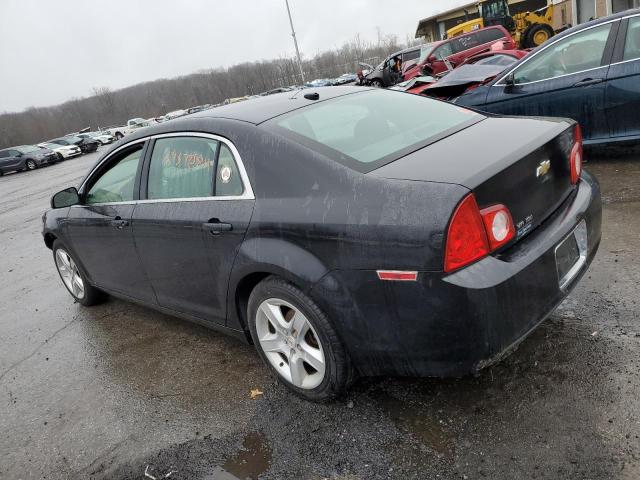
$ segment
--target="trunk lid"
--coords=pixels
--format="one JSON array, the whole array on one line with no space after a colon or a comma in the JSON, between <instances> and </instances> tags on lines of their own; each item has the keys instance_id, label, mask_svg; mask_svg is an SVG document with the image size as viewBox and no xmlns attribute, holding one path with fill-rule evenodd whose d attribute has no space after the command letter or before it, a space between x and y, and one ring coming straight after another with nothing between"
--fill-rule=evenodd
<instances>
[{"instance_id":1,"label":"trunk lid","mask_svg":"<svg viewBox=\"0 0 640 480\"><path fill-rule=\"evenodd\" d=\"M525 235L552 214L568 196L575 187L571 184L569 158L573 140L573 121L560 119L504 117L490 117L451 136L375 170L369 174L388 178L448 183L462 185L473 191L480 208L495 204L504 204L510 209L519 238Z\"/></svg>"}]
</instances>

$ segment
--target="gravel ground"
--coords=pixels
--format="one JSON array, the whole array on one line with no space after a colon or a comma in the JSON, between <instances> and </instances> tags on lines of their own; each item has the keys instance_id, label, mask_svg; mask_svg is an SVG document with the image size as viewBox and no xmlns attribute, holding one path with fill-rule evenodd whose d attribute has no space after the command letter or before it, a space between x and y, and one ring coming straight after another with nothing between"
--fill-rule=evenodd
<instances>
[{"instance_id":1,"label":"gravel ground","mask_svg":"<svg viewBox=\"0 0 640 480\"><path fill-rule=\"evenodd\" d=\"M638 285L640 281L640 155L636 152L593 152L588 167L601 181L604 199L603 239L597 258L574 293L507 359L477 376L449 380L382 378L360 380L344 399L324 406L297 399L273 381L252 347L195 325L114 299L90 310L73 303L58 278L49 250L42 243L40 217L53 192L77 183L97 157L95 153L36 171L0 177L0 432L0 479L143 479L146 472L159 480L172 471L170 479L299 478L373 479L378 478L506 479L510 478L640 479L640 334ZM252 400L252 388L265 392Z\"/></svg>"}]
</instances>

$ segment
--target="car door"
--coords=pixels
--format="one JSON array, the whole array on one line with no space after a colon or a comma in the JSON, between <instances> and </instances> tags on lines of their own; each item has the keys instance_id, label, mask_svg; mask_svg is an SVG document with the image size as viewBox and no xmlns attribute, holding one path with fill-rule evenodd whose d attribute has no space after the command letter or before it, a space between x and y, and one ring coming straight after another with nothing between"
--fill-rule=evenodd
<instances>
[{"instance_id":1,"label":"car door","mask_svg":"<svg viewBox=\"0 0 640 480\"><path fill-rule=\"evenodd\" d=\"M636 16L622 20L611 66L608 72L605 96L605 117L609 119L609 132L611 137L620 139L624 137L640 136L640 122L638 114L640 110L640 16Z\"/></svg>"},{"instance_id":2,"label":"car door","mask_svg":"<svg viewBox=\"0 0 640 480\"><path fill-rule=\"evenodd\" d=\"M155 303L155 297L140 262L134 243L131 225L131 219L139 193L139 181L146 142L138 142L118 149L101 163L80 188L81 203L71 207L64 228L71 248L75 253L86 273L98 287L149 303Z\"/></svg>"},{"instance_id":3,"label":"car door","mask_svg":"<svg viewBox=\"0 0 640 480\"><path fill-rule=\"evenodd\" d=\"M5 170L9 171L15 169L19 169L24 168L24 160L21 153L17 150L13 149L8 149L0 153L0 161Z\"/></svg>"},{"instance_id":4,"label":"car door","mask_svg":"<svg viewBox=\"0 0 640 480\"><path fill-rule=\"evenodd\" d=\"M161 306L197 317L206 321L224 324L226 315L227 284L236 254L243 240L253 211L254 197L237 151L229 141L219 137L197 133L183 133L162 136L155 139L147 156L142 183L142 198L133 215L133 234L142 262Z\"/></svg>"},{"instance_id":5,"label":"car door","mask_svg":"<svg viewBox=\"0 0 640 480\"><path fill-rule=\"evenodd\" d=\"M619 22L611 22L587 28L562 38L527 57L492 85L487 96L486 105L482 108L490 112L513 115L525 115L567 117L580 122L585 140L591 140L608 136L608 124L604 114L605 82L618 28Z\"/></svg>"}]
</instances>

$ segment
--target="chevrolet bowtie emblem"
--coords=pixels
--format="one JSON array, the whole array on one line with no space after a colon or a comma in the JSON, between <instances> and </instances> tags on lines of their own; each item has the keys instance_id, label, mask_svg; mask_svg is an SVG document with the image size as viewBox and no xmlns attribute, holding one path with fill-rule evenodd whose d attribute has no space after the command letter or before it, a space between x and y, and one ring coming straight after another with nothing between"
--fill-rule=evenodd
<instances>
[{"instance_id":1,"label":"chevrolet bowtie emblem","mask_svg":"<svg viewBox=\"0 0 640 480\"><path fill-rule=\"evenodd\" d=\"M536 170L536 177L540 177L546 175L550 169L551 165L550 160L545 160L541 162L540 163Z\"/></svg>"}]
</instances>

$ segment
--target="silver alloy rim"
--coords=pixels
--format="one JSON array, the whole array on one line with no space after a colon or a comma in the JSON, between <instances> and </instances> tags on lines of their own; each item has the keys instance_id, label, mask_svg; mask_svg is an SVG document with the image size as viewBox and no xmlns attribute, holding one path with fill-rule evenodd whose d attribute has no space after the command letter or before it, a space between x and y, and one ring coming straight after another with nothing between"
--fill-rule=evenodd
<instances>
[{"instance_id":1,"label":"silver alloy rim","mask_svg":"<svg viewBox=\"0 0 640 480\"><path fill-rule=\"evenodd\" d=\"M28 160L27 163L27 168L30 170L32 170L36 168L36 164L35 161L31 160Z\"/></svg>"},{"instance_id":2,"label":"silver alloy rim","mask_svg":"<svg viewBox=\"0 0 640 480\"><path fill-rule=\"evenodd\" d=\"M85 293L84 283L77 267L71 256L63 249L58 249L55 256L56 266L65 285L72 295L78 299L82 299L84 297Z\"/></svg>"},{"instance_id":3,"label":"silver alloy rim","mask_svg":"<svg viewBox=\"0 0 640 480\"><path fill-rule=\"evenodd\" d=\"M302 389L313 389L322 383L325 373L325 358L320 339L306 316L295 306L283 300L276 298L271 298L262 302L257 309L256 318L256 330L260 346L271 364L282 377L295 386Z\"/></svg>"}]
</instances>

